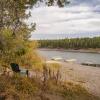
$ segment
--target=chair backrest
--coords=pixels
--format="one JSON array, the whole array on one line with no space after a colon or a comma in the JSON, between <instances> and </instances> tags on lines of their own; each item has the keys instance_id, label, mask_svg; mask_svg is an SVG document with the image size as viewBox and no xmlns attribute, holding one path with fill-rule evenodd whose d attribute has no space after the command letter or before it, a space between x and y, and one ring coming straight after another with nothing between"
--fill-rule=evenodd
<instances>
[{"instance_id":1,"label":"chair backrest","mask_svg":"<svg viewBox=\"0 0 100 100\"><path fill-rule=\"evenodd\" d=\"M15 63L11 63L10 65L13 71L17 73L20 72L19 65Z\"/></svg>"}]
</instances>

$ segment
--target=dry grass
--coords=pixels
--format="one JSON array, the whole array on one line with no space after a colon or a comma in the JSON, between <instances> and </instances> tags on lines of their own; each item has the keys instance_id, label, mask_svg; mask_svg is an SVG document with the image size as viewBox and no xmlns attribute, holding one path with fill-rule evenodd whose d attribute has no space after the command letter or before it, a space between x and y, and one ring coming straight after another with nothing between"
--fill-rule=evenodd
<instances>
[{"instance_id":1,"label":"dry grass","mask_svg":"<svg viewBox=\"0 0 100 100\"><path fill-rule=\"evenodd\" d=\"M43 81L39 80L35 78L33 79L34 78L29 78L21 76L20 76L17 74L15 74L15 75L11 77L5 76L0 76L0 100L56 100L54 99L61 100L100 100L100 98L94 96L88 93L81 85L70 82L64 82L66 83L59 82L57 85L55 79L48 79L46 83L46 86L43 85ZM45 87L45 90L42 89Z\"/></svg>"},{"instance_id":2,"label":"dry grass","mask_svg":"<svg viewBox=\"0 0 100 100\"><path fill-rule=\"evenodd\" d=\"M35 83L33 79L30 79L25 77L21 77L18 75L16 75L12 77L2 76L0 76L0 81L1 79L0 84L0 100L28 100L26 99L30 98L35 95L38 90L38 85L37 87L36 81Z\"/></svg>"},{"instance_id":3,"label":"dry grass","mask_svg":"<svg viewBox=\"0 0 100 100\"><path fill-rule=\"evenodd\" d=\"M100 98L93 95L89 93L88 92L85 88L78 84L73 83L71 82L67 82L56 85L54 81L53 82L49 81L48 83L49 87L48 85L49 89L48 89L50 93L50 90L52 94L61 95L62 96L64 100L100 100Z\"/></svg>"}]
</instances>

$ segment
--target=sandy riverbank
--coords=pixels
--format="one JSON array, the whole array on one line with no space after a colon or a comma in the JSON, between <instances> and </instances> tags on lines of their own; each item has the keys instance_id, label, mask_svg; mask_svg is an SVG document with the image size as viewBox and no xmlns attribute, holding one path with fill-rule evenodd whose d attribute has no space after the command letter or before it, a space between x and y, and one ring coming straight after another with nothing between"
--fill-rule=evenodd
<instances>
[{"instance_id":1,"label":"sandy riverbank","mask_svg":"<svg viewBox=\"0 0 100 100\"><path fill-rule=\"evenodd\" d=\"M91 93L95 95L100 97L100 68L98 67L85 66L73 63L71 63L61 62L61 69L60 69L62 76L62 80L72 81L73 82L78 83L82 85Z\"/></svg>"},{"instance_id":2,"label":"sandy riverbank","mask_svg":"<svg viewBox=\"0 0 100 100\"><path fill-rule=\"evenodd\" d=\"M65 49L59 48L61 49L56 49L52 48L54 49L46 48L38 48L41 50L51 50L49 51L54 50L59 51L70 52L74 52L87 53L99 53L100 55L100 49L80 49L76 50L72 49Z\"/></svg>"}]
</instances>

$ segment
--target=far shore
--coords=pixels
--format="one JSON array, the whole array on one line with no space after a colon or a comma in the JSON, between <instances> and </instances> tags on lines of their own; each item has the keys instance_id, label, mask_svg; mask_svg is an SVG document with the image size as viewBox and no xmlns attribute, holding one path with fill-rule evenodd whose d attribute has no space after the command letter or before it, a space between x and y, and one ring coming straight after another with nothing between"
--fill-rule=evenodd
<instances>
[{"instance_id":1,"label":"far shore","mask_svg":"<svg viewBox=\"0 0 100 100\"><path fill-rule=\"evenodd\" d=\"M70 52L74 52L87 53L96 53L100 54L100 48L96 49L76 49L78 50L74 49L68 49L58 48L60 49L56 48L58 49L52 48L53 49L49 48L38 48L41 50L52 50L59 51Z\"/></svg>"}]
</instances>

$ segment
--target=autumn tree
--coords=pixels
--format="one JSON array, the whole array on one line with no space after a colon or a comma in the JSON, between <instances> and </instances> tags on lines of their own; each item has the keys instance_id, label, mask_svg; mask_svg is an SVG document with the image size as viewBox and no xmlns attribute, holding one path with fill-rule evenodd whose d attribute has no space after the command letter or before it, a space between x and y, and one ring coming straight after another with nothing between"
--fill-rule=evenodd
<instances>
[{"instance_id":1,"label":"autumn tree","mask_svg":"<svg viewBox=\"0 0 100 100\"><path fill-rule=\"evenodd\" d=\"M26 10L30 9L38 2L43 2L47 5L52 6L56 1L56 4L60 7L64 6L64 4L65 0L47 0L49 1L42 0L44 1L38 0L0 0L0 60L1 64L7 64L7 65L12 62L15 62L24 65L30 66L39 61L39 59L38 55L34 50L37 46L37 42L31 42L29 39L31 35L31 32L35 30L36 28L36 24L32 23L31 26L31 27L26 24L25 21L26 20L31 16L30 12L26 14Z\"/></svg>"}]
</instances>

